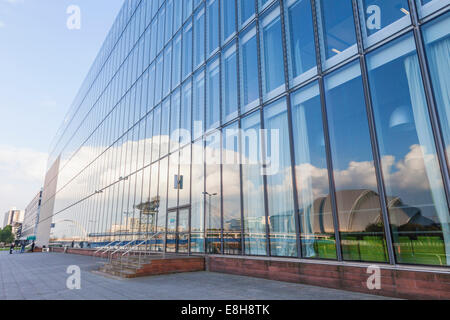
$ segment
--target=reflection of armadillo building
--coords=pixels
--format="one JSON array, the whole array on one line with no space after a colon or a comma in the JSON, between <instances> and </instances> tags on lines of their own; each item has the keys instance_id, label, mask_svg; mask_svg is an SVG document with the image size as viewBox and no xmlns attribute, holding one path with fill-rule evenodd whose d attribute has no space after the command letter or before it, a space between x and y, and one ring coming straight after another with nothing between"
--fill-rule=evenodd
<instances>
[{"instance_id":1,"label":"reflection of armadillo building","mask_svg":"<svg viewBox=\"0 0 450 320\"><path fill-rule=\"evenodd\" d=\"M344 190L336 192L336 197L339 202L339 225L341 232L345 233L358 232L362 232L373 226L381 225L383 223L381 210L379 206L380 201L379 196L376 192L369 190ZM332 234L334 230L330 195L315 199L312 210L308 210L307 214L301 214L303 221L315 233L323 234L327 233ZM398 227L413 224L428 226L436 224L431 220L422 216L420 209L403 204L400 198L397 197L393 198L388 198L388 209L391 214L391 224Z\"/></svg>"}]
</instances>

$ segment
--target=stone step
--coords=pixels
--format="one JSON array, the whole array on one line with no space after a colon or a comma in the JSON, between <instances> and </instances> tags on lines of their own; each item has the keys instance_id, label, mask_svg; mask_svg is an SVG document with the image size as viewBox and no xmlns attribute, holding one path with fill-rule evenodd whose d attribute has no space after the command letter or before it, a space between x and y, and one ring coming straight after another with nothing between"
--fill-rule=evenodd
<instances>
[{"instance_id":1,"label":"stone step","mask_svg":"<svg viewBox=\"0 0 450 320\"><path fill-rule=\"evenodd\" d=\"M139 263L139 257L129 257L121 259L113 259L108 263L106 263L98 270L103 273L124 278L130 278L153 275L158 275L182 272L204 271L205 267L204 257L180 256L161 257L154 257L147 259L141 258L141 263Z\"/></svg>"}]
</instances>

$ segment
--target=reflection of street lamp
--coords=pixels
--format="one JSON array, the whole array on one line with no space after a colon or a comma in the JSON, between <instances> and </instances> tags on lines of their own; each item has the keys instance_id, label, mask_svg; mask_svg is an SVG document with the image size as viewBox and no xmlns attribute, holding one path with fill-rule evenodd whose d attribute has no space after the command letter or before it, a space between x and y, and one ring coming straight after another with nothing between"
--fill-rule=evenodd
<instances>
[{"instance_id":1,"label":"reflection of street lamp","mask_svg":"<svg viewBox=\"0 0 450 320\"><path fill-rule=\"evenodd\" d=\"M201 194L209 196L209 211L208 209L209 213L209 228L211 228L211 198L214 196L218 195L218 193L215 193L211 194L207 192L204 192Z\"/></svg>"}]
</instances>

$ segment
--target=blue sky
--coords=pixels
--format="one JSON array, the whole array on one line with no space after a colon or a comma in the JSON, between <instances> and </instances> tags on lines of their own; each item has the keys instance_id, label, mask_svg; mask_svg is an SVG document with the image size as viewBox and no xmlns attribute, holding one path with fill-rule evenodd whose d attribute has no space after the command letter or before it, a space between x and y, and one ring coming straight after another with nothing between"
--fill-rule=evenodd
<instances>
[{"instance_id":1,"label":"blue sky","mask_svg":"<svg viewBox=\"0 0 450 320\"><path fill-rule=\"evenodd\" d=\"M0 216L11 207L24 208L43 184L48 149L52 140L105 38L124 0L0 0L0 107ZM81 11L81 30L69 30L66 25L69 16L66 12L69 5L78 5Z\"/></svg>"}]
</instances>

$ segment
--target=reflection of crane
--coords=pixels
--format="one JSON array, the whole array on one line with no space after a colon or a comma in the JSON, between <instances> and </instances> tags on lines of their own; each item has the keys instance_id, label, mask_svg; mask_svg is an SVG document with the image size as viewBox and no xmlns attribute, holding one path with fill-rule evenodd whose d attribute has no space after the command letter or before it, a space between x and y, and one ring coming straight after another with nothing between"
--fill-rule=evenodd
<instances>
[{"instance_id":1,"label":"reflection of crane","mask_svg":"<svg viewBox=\"0 0 450 320\"><path fill-rule=\"evenodd\" d=\"M209 196L209 223L208 228L211 229L212 229L211 226L211 198L214 196L218 195L218 193L215 193L211 194L207 192L203 192L203 195L205 195Z\"/></svg>"},{"instance_id":2,"label":"reflection of crane","mask_svg":"<svg viewBox=\"0 0 450 320\"><path fill-rule=\"evenodd\" d=\"M57 222L69 222L76 226L84 235L85 238L89 237L87 232L83 226L77 222L73 220L67 219L62 219L54 222L55 226Z\"/></svg>"}]
</instances>

